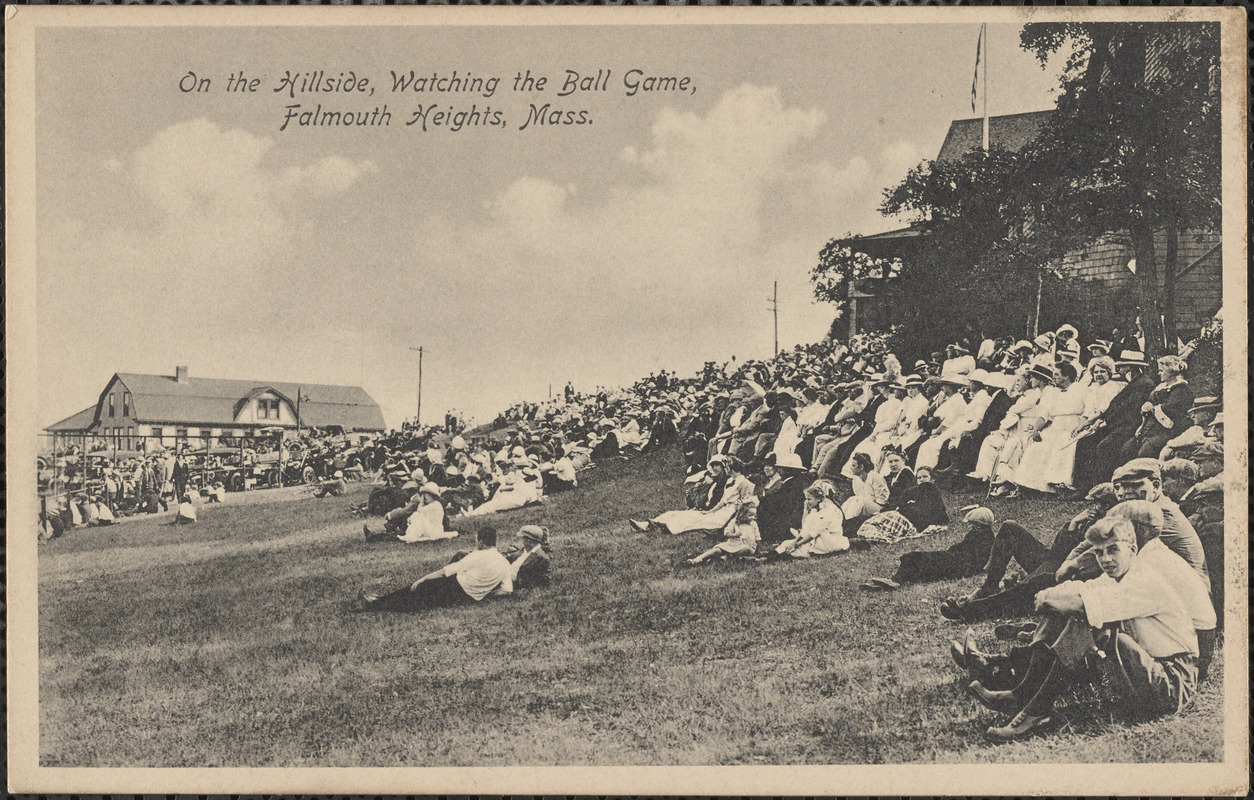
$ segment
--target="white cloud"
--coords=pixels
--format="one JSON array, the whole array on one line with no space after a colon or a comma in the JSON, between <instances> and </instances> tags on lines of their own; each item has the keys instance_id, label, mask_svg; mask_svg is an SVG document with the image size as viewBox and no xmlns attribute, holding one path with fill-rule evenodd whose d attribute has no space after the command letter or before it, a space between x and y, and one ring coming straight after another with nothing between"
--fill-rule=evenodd
<instances>
[{"instance_id":1,"label":"white cloud","mask_svg":"<svg viewBox=\"0 0 1254 800\"><path fill-rule=\"evenodd\" d=\"M219 374L234 375L261 361L257 341L273 336L276 311L292 295L287 288L306 278L298 247L323 241L311 235L303 218L309 200L343 194L376 168L372 163L329 156L305 164L281 165L273 155L274 140L199 119L167 126L131 154L104 161L105 190L128 212L93 227L74 219L45 218L39 228L39 281L40 359L55 364L58 352L95 353L91 361L115 369L134 369L155 359L184 364L190 356L226 363ZM65 386L68 379L95 381L99 376L59 374L40 389L44 397L87 397L100 390L98 385Z\"/></svg>"}]
</instances>

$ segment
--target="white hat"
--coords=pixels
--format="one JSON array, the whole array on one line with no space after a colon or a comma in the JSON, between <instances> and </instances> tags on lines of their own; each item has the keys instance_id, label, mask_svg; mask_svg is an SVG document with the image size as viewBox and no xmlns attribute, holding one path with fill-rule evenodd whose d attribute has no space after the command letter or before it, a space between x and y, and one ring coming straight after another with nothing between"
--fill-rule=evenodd
<instances>
[{"instance_id":1,"label":"white hat","mask_svg":"<svg viewBox=\"0 0 1254 800\"><path fill-rule=\"evenodd\" d=\"M776 467L781 468L804 469L800 456L795 451L776 456Z\"/></svg>"},{"instance_id":2,"label":"white hat","mask_svg":"<svg viewBox=\"0 0 1254 800\"><path fill-rule=\"evenodd\" d=\"M442 488L433 482L428 482L423 484L419 491L421 493L431 495L438 498L442 495Z\"/></svg>"}]
</instances>

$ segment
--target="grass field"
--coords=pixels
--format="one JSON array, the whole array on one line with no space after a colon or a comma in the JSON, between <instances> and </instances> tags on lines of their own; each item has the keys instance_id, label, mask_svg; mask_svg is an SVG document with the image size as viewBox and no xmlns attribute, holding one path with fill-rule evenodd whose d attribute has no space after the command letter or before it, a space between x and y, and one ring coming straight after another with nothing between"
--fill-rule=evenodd
<instances>
[{"instance_id":1,"label":"grass field","mask_svg":"<svg viewBox=\"0 0 1254 800\"><path fill-rule=\"evenodd\" d=\"M581 490L553 497L542 507L476 520L509 534L529 521L549 526L554 544L554 585L471 607L419 615L353 613L348 607L360 588L406 584L472 544L472 536L425 544L366 545L346 505L365 496L365 486L344 498L205 507L197 526L176 528L148 520L73 533L40 547L40 753L43 766L389 766L839 764L922 762L1061 762L1220 761L1222 655L1194 708L1179 718L1132 724L1085 696L1070 698L1059 733L1008 746L987 745L981 731L998 718L963 695L961 677L947 656L947 642L964 628L936 613L937 600L973 581L921 585L890 594L859 593L856 585L872 575L891 575L901 551L948 546L958 534L800 563L719 563L695 570L675 570L675 563L705 547L702 537L635 533L623 520L682 506L679 458L668 453L603 464L581 477ZM1015 517L1035 531L1053 530L1075 504L1024 500L992 502L998 517ZM976 626L983 645L992 650L991 622ZM948 501L952 512L972 498L959 494Z\"/></svg>"}]
</instances>

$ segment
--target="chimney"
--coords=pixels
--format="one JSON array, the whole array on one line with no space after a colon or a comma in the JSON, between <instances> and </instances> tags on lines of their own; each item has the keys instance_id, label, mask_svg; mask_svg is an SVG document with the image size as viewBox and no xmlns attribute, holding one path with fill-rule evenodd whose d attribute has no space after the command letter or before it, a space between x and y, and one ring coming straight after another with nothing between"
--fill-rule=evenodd
<instances>
[{"instance_id":1,"label":"chimney","mask_svg":"<svg viewBox=\"0 0 1254 800\"><path fill-rule=\"evenodd\" d=\"M183 384L187 384L189 381L188 370L188 366L176 366L176 376L175 374L176 383Z\"/></svg>"}]
</instances>

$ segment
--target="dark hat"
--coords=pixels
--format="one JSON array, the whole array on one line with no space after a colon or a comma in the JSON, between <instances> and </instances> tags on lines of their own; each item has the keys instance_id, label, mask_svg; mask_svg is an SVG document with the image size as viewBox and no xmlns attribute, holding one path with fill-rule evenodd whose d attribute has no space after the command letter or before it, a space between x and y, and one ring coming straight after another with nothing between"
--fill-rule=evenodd
<instances>
[{"instance_id":1,"label":"dark hat","mask_svg":"<svg viewBox=\"0 0 1254 800\"><path fill-rule=\"evenodd\" d=\"M1125 350L1120 353L1116 363L1118 367L1127 365L1144 367L1148 366L1144 353L1139 351Z\"/></svg>"},{"instance_id":2,"label":"dark hat","mask_svg":"<svg viewBox=\"0 0 1254 800\"><path fill-rule=\"evenodd\" d=\"M1046 366L1037 364L1029 370L1028 374L1039 378L1048 382L1052 382L1054 378L1054 370Z\"/></svg>"},{"instance_id":3,"label":"dark hat","mask_svg":"<svg viewBox=\"0 0 1254 800\"><path fill-rule=\"evenodd\" d=\"M1159 460L1151 458L1136 458L1117 468L1112 476L1111 482L1116 484L1123 483L1138 482L1146 478L1155 479L1161 479L1161 470L1162 466Z\"/></svg>"},{"instance_id":4,"label":"dark hat","mask_svg":"<svg viewBox=\"0 0 1254 800\"><path fill-rule=\"evenodd\" d=\"M1222 402L1218 397L1212 396L1196 397L1193 404L1188 413L1205 410L1213 410L1217 411L1222 409Z\"/></svg>"}]
</instances>

